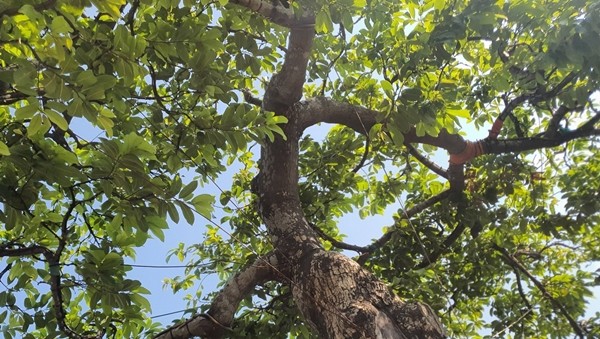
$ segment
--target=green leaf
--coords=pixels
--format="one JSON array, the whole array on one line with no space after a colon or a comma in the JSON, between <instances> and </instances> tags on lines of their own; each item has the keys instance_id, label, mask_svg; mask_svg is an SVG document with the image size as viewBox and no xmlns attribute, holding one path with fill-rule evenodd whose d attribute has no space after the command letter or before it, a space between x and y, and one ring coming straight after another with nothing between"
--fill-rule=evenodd
<instances>
[{"instance_id":1,"label":"green leaf","mask_svg":"<svg viewBox=\"0 0 600 339\"><path fill-rule=\"evenodd\" d=\"M188 224L193 225L195 220L194 213L190 207L184 202L179 200L176 200L177 204L178 204L185 219Z\"/></svg>"},{"instance_id":2,"label":"green leaf","mask_svg":"<svg viewBox=\"0 0 600 339\"><path fill-rule=\"evenodd\" d=\"M152 311L150 302L144 297L138 294L132 294L131 297L131 302L139 306L143 309L148 312Z\"/></svg>"},{"instance_id":3,"label":"green leaf","mask_svg":"<svg viewBox=\"0 0 600 339\"><path fill-rule=\"evenodd\" d=\"M198 182L197 180L193 180L183 188L179 194L179 198L184 200L188 200L198 186Z\"/></svg>"},{"instance_id":4,"label":"green leaf","mask_svg":"<svg viewBox=\"0 0 600 339\"><path fill-rule=\"evenodd\" d=\"M39 106L36 101L36 103L30 104L25 105L16 109L15 112L15 119L19 121L24 121L24 120L32 118L35 113L39 111Z\"/></svg>"},{"instance_id":5,"label":"green leaf","mask_svg":"<svg viewBox=\"0 0 600 339\"><path fill-rule=\"evenodd\" d=\"M67 33L74 32L72 28L68 23L63 16L55 16L52 20L50 27L53 33L56 34Z\"/></svg>"},{"instance_id":6,"label":"green leaf","mask_svg":"<svg viewBox=\"0 0 600 339\"><path fill-rule=\"evenodd\" d=\"M81 72L77 75L76 80L77 84L78 84L84 88L86 88L90 87L96 83L98 81L93 71L89 70L84 70L86 71Z\"/></svg>"},{"instance_id":7,"label":"green leaf","mask_svg":"<svg viewBox=\"0 0 600 339\"><path fill-rule=\"evenodd\" d=\"M42 115L38 113L37 112L32 118L27 129L27 133L29 137L31 137L35 135L40 131L41 131L43 126Z\"/></svg>"},{"instance_id":8,"label":"green leaf","mask_svg":"<svg viewBox=\"0 0 600 339\"><path fill-rule=\"evenodd\" d=\"M57 125L60 129L64 131L68 130L69 126L68 122L66 120L63 116L63 115L51 109L45 109L44 112L51 122Z\"/></svg>"},{"instance_id":9,"label":"green leaf","mask_svg":"<svg viewBox=\"0 0 600 339\"><path fill-rule=\"evenodd\" d=\"M470 119L470 111L467 109L447 109L447 113L454 116Z\"/></svg>"},{"instance_id":10,"label":"green leaf","mask_svg":"<svg viewBox=\"0 0 600 339\"><path fill-rule=\"evenodd\" d=\"M199 213L207 219L211 219L212 215L214 202L215 200L214 196L207 194L202 194L197 196L192 199L192 203L198 213Z\"/></svg>"},{"instance_id":11,"label":"green leaf","mask_svg":"<svg viewBox=\"0 0 600 339\"><path fill-rule=\"evenodd\" d=\"M125 4L125 0L91 0L92 4L99 9L101 13L105 13L109 15L114 19L118 19L121 13L121 6Z\"/></svg>"},{"instance_id":12,"label":"green leaf","mask_svg":"<svg viewBox=\"0 0 600 339\"><path fill-rule=\"evenodd\" d=\"M402 99L408 100L411 101L418 101L420 100L422 96L422 92L420 88L408 88L404 90L403 90L401 95Z\"/></svg>"},{"instance_id":13,"label":"green leaf","mask_svg":"<svg viewBox=\"0 0 600 339\"><path fill-rule=\"evenodd\" d=\"M98 116L97 118L97 122L100 127L104 130L105 130L108 136L111 137L112 135L112 128L114 127L114 123L111 119L104 116Z\"/></svg>"},{"instance_id":14,"label":"green leaf","mask_svg":"<svg viewBox=\"0 0 600 339\"><path fill-rule=\"evenodd\" d=\"M9 156L11 154L9 148L4 142L0 140L0 155L7 156Z\"/></svg>"},{"instance_id":15,"label":"green leaf","mask_svg":"<svg viewBox=\"0 0 600 339\"><path fill-rule=\"evenodd\" d=\"M70 88L66 84L62 77L56 73L51 71L43 71L43 79L42 83L47 96L53 98L68 100L72 97L72 92Z\"/></svg>"}]
</instances>

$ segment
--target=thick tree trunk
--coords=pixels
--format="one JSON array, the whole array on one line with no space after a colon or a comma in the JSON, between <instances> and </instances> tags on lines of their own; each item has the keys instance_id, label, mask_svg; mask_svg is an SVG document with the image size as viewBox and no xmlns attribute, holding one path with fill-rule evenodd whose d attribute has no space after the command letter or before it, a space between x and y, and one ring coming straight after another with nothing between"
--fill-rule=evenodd
<instances>
[{"instance_id":1,"label":"thick tree trunk","mask_svg":"<svg viewBox=\"0 0 600 339\"><path fill-rule=\"evenodd\" d=\"M424 304L403 302L390 292L386 286L354 261L338 253L319 250L307 254L301 258L297 273L297 279L292 289L295 302L310 325L322 338L444 338L444 331L435 314Z\"/></svg>"},{"instance_id":2,"label":"thick tree trunk","mask_svg":"<svg viewBox=\"0 0 600 339\"><path fill-rule=\"evenodd\" d=\"M300 123L298 111L291 108L285 112L288 121L284 128L286 139L279 137L272 143L266 143L262 149L259 174L255 182L255 187L260 203L259 209L275 247L274 254L289 268L288 275L283 281L290 285L295 302L307 322L321 338L444 338L444 331L437 317L427 305L419 303L405 303L388 290L386 285L354 261L339 253L324 250L313 230L304 217L298 193L298 141L303 129Z\"/></svg>"},{"instance_id":3,"label":"thick tree trunk","mask_svg":"<svg viewBox=\"0 0 600 339\"><path fill-rule=\"evenodd\" d=\"M259 0L238 0L234 2L268 17L274 22L290 28L288 47L281 70L271 78L262 102L263 109L286 117L289 121L282 127L286 137L277 136L273 142L266 140L262 146L259 173L252 183L252 191L259 196L259 211L265 224L274 247L273 254L277 265L269 265L278 280L290 286L294 301L307 322L321 338L444 338L444 331L436 316L427 305L419 303L405 303L388 290L385 284L355 262L342 254L324 250L316 234L305 219L298 193L298 162L299 152L298 141L305 128L320 121L349 123L349 117L356 120L353 127L365 134L376 119L374 112L362 110L351 110L349 115L343 107L333 105L323 106L329 102L321 100L313 105L303 105L300 101L314 35L314 20L312 16L298 17L278 6L269 6ZM179 330L182 336L203 333L216 336L221 333L201 331L201 324L208 326L210 321L221 326L229 326L233 314L213 311L199 317L191 331L188 326L194 319L161 334L165 338ZM223 300L238 300L239 294L234 288L228 292L227 287L246 286L238 275L222 292ZM221 315L221 319L216 319L215 315Z\"/></svg>"},{"instance_id":4,"label":"thick tree trunk","mask_svg":"<svg viewBox=\"0 0 600 339\"><path fill-rule=\"evenodd\" d=\"M437 317L427 305L418 303L405 303L388 290L387 286L353 260L339 253L324 250L303 215L298 197L281 192L282 180L280 176L270 177L266 174L260 178L262 191L270 191L273 195L261 193L261 212L275 246L275 256L289 268L287 278L282 281L290 285L294 301L307 322L321 338L444 338L444 331ZM269 156L273 154L266 149L263 153L262 164L267 167L275 164ZM294 148L294 140L280 141L280 146ZM283 166L282 159L278 159L279 168L294 172L293 167Z\"/></svg>"}]
</instances>

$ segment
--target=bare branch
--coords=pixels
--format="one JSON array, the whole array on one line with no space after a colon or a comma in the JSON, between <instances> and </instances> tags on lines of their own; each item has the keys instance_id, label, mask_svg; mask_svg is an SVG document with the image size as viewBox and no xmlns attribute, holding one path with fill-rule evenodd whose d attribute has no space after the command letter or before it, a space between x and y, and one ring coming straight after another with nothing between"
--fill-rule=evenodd
<instances>
[{"instance_id":1,"label":"bare branch","mask_svg":"<svg viewBox=\"0 0 600 339\"><path fill-rule=\"evenodd\" d=\"M189 338L193 336L208 337L219 337L226 331L231 323L240 303L247 295L251 293L255 286L262 284L268 281L279 279L278 275L281 265L278 265L275 254L271 253L263 257L259 258L251 265L231 278L214 299L209 310L206 314L200 314L193 317L158 334L155 339L170 339Z\"/></svg>"}]
</instances>

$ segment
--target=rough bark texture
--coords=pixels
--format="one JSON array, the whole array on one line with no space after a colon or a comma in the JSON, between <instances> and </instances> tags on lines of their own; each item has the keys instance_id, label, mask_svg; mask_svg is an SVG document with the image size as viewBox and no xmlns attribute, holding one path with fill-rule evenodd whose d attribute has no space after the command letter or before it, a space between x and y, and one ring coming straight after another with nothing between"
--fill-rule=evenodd
<instances>
[{"instance_id":1,"label":"rough bark texture","mask_svg":"<svg viewBox=\"0 0 600 339\"><path fill-rule=\"evenodd\" d=\"M292 291L295 301L305 318L318 332L322 338L438 338L442 336L443 329L436 316L427 305L419 303L405 303L391 293L385 285L354 261L338 253L319 250L301 257Z\"/></svg>"},{"instance_id":2,"label":"rough bark texture","mask_svg":"<svg viewBox=\"0 0 600 339\"><path fill-rule=\"evenodd\" d=\"M291 29L288 53L281 71L272 78L263 101L263 107L287 117L288 121L284 128L286 139L279 137L272 143L265 143L261 151L259 174L256 180L256 192L259 196L261 215L276 249L275 253L280 261L290 265L289 281L294 301L306 320L321 338L440 338L444 336L444 332L436 316L425 304L405 303L390 293L385 285L355 262L338 253L325 251L321 246L316 234L304 217L298 193L298 141L305 127L327 116L323 109L330 114L333 123L336 115L350 116L335 110L336 106L322 107L329 101L321 99L317 102L309 101L300 103L306 68L313 37L313 29ZM377 115L357 107L354 129L362 129L361 133L366 133L376 120Z\"/></svg>"},{"instance_id":3,"label":"rough bark texture","mask_svg":"<svg viewBox=\"0 0 600 339\"><path fill-rule=\"evenodd\" d=\"M163 333L162 338L186 338L194 334L212 337L222 335L231 322L239 302L255 285L270 279L276 279L290 286L294 301L307 322L318 336L324 338L444 338L445 333L436 315L427 305L415 302L404 302L388 290L384 283L359 265L390 239L393 232L389 232L364 249L358 263L341 254L324 250L316 233L304 216L298 193L298 173L299 139L306 128L321 122L341 124L365 135L377 123L385 124L384 115L376 111L321 97L311 98L301 101L305 75L314 37L313 18L309 15L295 17L293 11L283 8L276 3L257 0L236 0L232 2L265 16L273 22L290 29L287 52L281 70L271 78L262 101L262 108L286 117L289 122L283 126L286 138L278 137L272 142L265 141L261 151L259 173L253 182L253 192L259 196L259 210L275 249L267 261L267 266L260 266L260 261L236 276L223 289L208 313L189 320ZM443 148L450 154L450 163L446 172L424 161L428 167L448 178L451 188L417 205L403 216L407 218L444 199L460 195L464 186L464 163L477 156L557 146L575 138L600 134L594 126L600 117L567 134L549 133L538 137L509 140L497 140L497 129L487 139L471 142L458 135L443 130L436 136L418 136L414 127L404 134L405 144L421 143ZM510 110L527 100L525 98L509 105Z\"/></svg>"}]
</instances>

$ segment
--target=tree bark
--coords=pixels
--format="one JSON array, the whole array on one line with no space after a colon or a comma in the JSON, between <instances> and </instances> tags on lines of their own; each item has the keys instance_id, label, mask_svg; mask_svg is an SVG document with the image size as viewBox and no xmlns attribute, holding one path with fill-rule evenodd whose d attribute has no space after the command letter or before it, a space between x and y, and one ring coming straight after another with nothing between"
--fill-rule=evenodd
<instances>
[{"instance_id":1,"label":"tree bark","mask_svg":"<svg viewBox=\"0 0 600 339\"><path fill-rule=\"evenodd\" d=\"M290 271L285 280L291 287L293 299L305 320L321 338L444 338L444 331L437 317L427 305L419 303L405 303L388 290L386 285L354 261L339 253L323 250L317 235L305 218L298 193L298 175L299 137L312 120L319 120L317 109L324 116L334 116L338 112L332 107L326 111L318 103L315 111L308 110L305 104L300 102L309 50L312 43L313 30L291 30L289 41L289 51L281 71L272 78L264 97L263 107L286 117L289 121L283 128L286 138L278 137L272 142L265 142L261 150L259 174L255 180L255 192L259 197L259 210L275 248L274 252L280 262L285 262ZM365 114L364 121L359 116L354 126L363 129L363 134L368 131L365 124L372 126L376 116L367 116L370 111L360 111Z\"/></svg>"},{"instance_id":2,"label":"tree bark","mask_svg":"<svg viewBox=\"0 0 600 339\"><path fill-rule=\"evenodd\" d=\"M219 338L226 334L237 310L240 302L257 286L268 281L282 279L278 272L286 272L285 268L278 263L275 255L270 254L258 259L244 270L239 272L231 278L223 288L217 295L213 301L210 308L206 314L199 314L184 322L170 328L158 334L155 339L166 339L189 338L195 336L200 336L203 338Z\"/></svg>"}]
</instances>

